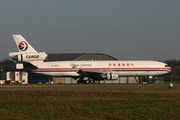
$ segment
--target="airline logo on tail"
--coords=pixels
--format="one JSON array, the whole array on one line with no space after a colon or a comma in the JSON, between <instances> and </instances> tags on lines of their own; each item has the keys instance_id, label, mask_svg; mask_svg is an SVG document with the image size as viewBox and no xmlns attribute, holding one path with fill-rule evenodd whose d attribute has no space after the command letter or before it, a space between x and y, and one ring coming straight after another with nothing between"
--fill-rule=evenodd
<instances>
[{"instance_id":1,"label":"airline logo on tail","mask_svg":"<svg viewBox=\"0 0 180 120\"><path fill-rule=\"evenodd\" d=\"M18 45L19 49L22 51L26 51L28 47L28 45L25 41L21 41Z\"/></svg>"},{"instance_id":2,"label":"airline logo on tail","mask_svg":"<svg viewBox=\"0 0 180 120\"><path fill-rule=\"evenodd\" d=\"M22 36L18 34L14 34L13 37L17 46L17 47L19 51L19 52L26 53L37 53L37 51L25 40Z\"/></svg>"}]
</instances>

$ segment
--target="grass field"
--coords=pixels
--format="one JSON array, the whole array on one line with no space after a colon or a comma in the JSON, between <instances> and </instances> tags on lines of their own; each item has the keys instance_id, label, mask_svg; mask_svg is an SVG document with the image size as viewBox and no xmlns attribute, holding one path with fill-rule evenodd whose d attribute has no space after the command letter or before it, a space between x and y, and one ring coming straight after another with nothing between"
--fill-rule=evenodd
<instances>
[{"instance_id":1,"label":"grass field","mask_svg":"<svg viewBox=\"0 0 180 120\"><path fill-rule=\"evenodd\" d=\"M0 90L0 120L131 120L129 119L136 120L178 120L180 117L180 89L175 89L172 91L161 89L136 90L132 89L114 90L84 90L83 91L77 90L30 90L8 91Z\"/></svg>"}]
</instances>

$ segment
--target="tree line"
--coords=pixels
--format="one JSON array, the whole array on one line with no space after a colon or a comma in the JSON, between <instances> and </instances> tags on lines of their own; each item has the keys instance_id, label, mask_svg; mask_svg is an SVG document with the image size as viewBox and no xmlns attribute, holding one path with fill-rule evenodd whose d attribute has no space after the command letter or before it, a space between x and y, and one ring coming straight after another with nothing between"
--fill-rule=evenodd
<instances>
[{"instance_id":1,"label":"tree line","mask_svg":"<svg viewBox=\"0 0 180 120\"><path fill-rule=\"evenodd\" d=\"M1 70L6 67L12 67L14 65L12 60L8 59L5 59L1 61L0 64L0 68Z\"/></svg>"},{"instance_id":2,"label":"tree line","mask_svg":"<svg viewBox=\"0 0 180 120\"><path fill-rule=\"evenodd\" d=\"M176 60L174 59L172 60L160 61L165 63L172 68L172 72L169 74L162 75L163 78L164 76L164 81L167 81L165 82L170 81L171 81L171 80L177 83L180 83L180 60ZM8 59L5 59L1 61L0 64L0 68L1 70L6 67L13 67L14 66L14 62L12 60Z\"/></svg>"}]
</instances>

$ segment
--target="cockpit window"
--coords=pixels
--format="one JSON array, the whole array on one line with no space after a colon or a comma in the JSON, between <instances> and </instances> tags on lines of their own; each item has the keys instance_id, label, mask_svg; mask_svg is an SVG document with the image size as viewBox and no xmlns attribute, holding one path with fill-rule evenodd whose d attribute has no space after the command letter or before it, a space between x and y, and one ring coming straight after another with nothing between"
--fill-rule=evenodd
<instances>
[{"instance_id":1,"label":"cockpit window","mask_svg":"<svg viewBox=\"0 0 180 120\"><path fill-rule=\"evenodd\" d=\"M165 67L170 67L167 65L165 65Z\"/></svg>"}]
</instances>

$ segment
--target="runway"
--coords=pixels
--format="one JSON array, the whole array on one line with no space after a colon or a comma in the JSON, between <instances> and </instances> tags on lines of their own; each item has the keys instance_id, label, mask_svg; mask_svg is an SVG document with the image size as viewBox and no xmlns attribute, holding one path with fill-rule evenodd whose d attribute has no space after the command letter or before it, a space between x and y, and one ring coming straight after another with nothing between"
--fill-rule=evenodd
<instances>
[{"instance_id":1,"label":"runway","mask_svg":"<svg viewBox=\"0 0 180 120\"><path fill-rule=\"evenodd\" d=\"M162 89L167 90L168 88L168 84L136 84L132 85L127 84L125 85L121 85L117 84L113 85L112 84L108 85L102 84L104 85L98 84L99 85L95 84L89 85L90 84L80 85L66 85L62 84L52 85L31 85L27 84L29 85L0 85L0 91L15 91L32 90L49 90L72 91L80 91L87 90L91 91L101 90L105 90L109 91L114 90L158 90ZM176 89L180 89L180 85L174 85L175 90Z\"/></svg>"}]
</instances>

